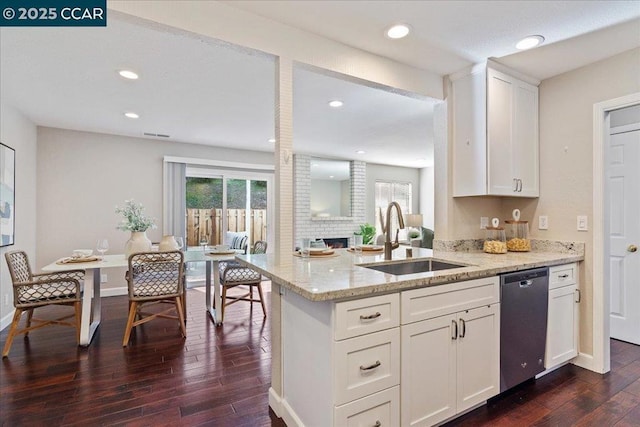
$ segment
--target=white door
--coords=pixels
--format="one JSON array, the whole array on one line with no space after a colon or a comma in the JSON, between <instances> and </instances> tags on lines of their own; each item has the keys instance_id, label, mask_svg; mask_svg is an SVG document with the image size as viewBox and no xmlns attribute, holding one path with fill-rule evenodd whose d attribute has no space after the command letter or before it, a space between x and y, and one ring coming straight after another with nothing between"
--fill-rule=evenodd
<instances>
[{"instance_id":1,"label":"white door","mask_svg":"<svg viewBox=\"0 0 640 427\"><path fill-rule=\"evenodd\" d=\"M640 244L640 130L634 130L610 135L607 187L609 197L610 243L609 267L610 271L610 306L611 310L610 323L610 337L640 345L640 252L638 248Z\"/></svg>"}]
</instances>

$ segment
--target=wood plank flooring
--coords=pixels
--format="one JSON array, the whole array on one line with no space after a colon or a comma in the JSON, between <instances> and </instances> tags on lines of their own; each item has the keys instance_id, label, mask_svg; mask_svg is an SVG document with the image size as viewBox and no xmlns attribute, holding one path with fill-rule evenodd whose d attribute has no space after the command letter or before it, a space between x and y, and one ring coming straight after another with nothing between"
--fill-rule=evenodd
<instances>
[{"instance_id":1,"label":"wood plank flooring","mask_svg":"<svg viewBox=\"0 0 640 427\"><path fill-rule=\"evenodd\" d=\"M188 291L187 329L188 337L181 340L176 322L161 319L150 322L138 329L127 349L121 346L127 312L127 297L104 298L102 304L102 323L89 348L75 347L74 329L59 327L45 328L32 332L29 339L16 338L8 358L3 359L0 369L0 422L2 426L120 425L127 426L285 426L268 408L271 356L269 319L264 320L258 303L250 313L249 304L239 303L228 307L223 327L217 328L205 317L203 292L192 289ZM452 422L446 426L640 426L640 347L612 340L612 371L604 376L570 365L564 367L536 381L529 382L492 400L486 405ZM40 315L56 315L62 308L43 309ZM8 327L0 335L0 344L4 344Z\"/></svg>"}]
</instances>

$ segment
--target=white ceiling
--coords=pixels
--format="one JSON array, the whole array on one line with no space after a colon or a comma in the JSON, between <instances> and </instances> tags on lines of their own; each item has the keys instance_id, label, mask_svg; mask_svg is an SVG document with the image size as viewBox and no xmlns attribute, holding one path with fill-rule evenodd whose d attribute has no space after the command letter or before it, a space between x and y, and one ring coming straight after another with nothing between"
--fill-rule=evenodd
<instances>
[{"instance_id":1,"label":"white ceiling","mask_svg":"<svg viewBox=\"0 0 640 427\"><path fill-rule=\"evenodd\" d=\"M274 136L274 58L217 41L110 13L107 28L0 28L0 92L3 102L17 108L38 125L139 137L145 132L169 135L169 140L272 152L274 144L267 141ZM423 69L446 75L491 56L526 74L542 79L599 60L640 45L640 1L452 1L235 1L226 3ZM294 150L324 157L357 159L378 163L420 167L432 164L432 144L428 144L433 100L406 96L351 83L299 67L294 73ZM382 36L383 28L396 21L408 22L414 30L408 38L394 42ZM527 34L543 34L547 40L541 48L515 54L514 41ZM121 79L116 72L124 68L136 70L142 78L134 82ZM338 110L327 107L327 101L335 96L346 103ZM140 120L126 119L122 114L128 110L140 113ZM359 149L367 151L363 156L354 153Z\"/></svg>"}]
</instances>

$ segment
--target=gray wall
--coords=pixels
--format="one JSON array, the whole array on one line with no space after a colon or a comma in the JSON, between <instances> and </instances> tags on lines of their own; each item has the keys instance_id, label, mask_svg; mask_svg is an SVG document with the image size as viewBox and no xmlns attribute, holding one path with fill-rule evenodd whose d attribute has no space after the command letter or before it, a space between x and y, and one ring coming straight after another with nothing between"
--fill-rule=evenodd
<instances>
[{"instance_id":1,"label":"gray wall","mask_svg":"<svg viewBox=\"0 0 640 427\"><path fill-rule=\"evenodd\" d=\"M97 239L104 237L109 239L110 245L109 253L122 253L130 234L116 229L120 217L113 212L116 205L122 205L125 199L132 199L145 205L147 214L157 219L158 229L147 231L151 241L158 241L162 238L163 156L172 156L273 165L273 153L246 151L156 140L40 127L38 131L38 153L37 250L38 266L45 265L77 248L95 248ZM109 272L107 287L124 286L123 273L115 270Z\"/></svg>"},{"instance_id":2,"label":"gray wall","mask_svg":"<svg viewBox=\"0 0 640 427\"><path fill-rule=\"evenodd\" d=\"M0 141L15 150L15 190L15 245L0 248L0 321L0 330L10 324L13 311L13 289L7 265L4 259L4 254L9 251L24 250L30 258L31 264L35 268L36 254L36 175L36 157L37 135L36 126L28 119L15 109L5 104L0 99Z\"/></svg>"}]
</instances>

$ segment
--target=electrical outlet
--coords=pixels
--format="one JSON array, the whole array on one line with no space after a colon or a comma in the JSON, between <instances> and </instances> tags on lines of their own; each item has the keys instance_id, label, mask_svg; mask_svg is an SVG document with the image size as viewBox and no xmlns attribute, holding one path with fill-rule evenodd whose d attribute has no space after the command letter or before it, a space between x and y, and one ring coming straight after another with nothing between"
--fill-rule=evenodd
<instances>
[{"instance_id":1,"label":"electrical outlet","mask_svg":"<svg viewBox=\"0 0 640 427\"><path fill-rule=\"evenodd\" d=\"M540 230L547 230L548 228L548 216L544 215L540 215L542 216L539 216L538 227Z\"/></svg>"},{"instance_id":2,"label":"electrical outlet","mask_svg":"<svg viewBox=\"0 0 640 427\"><path fill-rule=\"evenodd\" d=\"M578 216L577 217L577 230L580 231L588 231L588 220L586 215L580 215Z\"/></svg>"},{"instance_id":3,"label":"electrical outlet","mask_svg":"<svg viewBox=\"0 0 640 427\"><path fill-rule=\"evenodd\" d=\"M101 274L101 283L105 283L108 282L107 275L108 274Z\"/></svg>"},{"instance_id":4,"label":"electrical outlet","mask_svg":"<svg viewBox=\"0 0 640 427\"><path fill-rule=\"evenodd\" d=\"M487 217L481 217L480 220L480 228L482 229L486 229L489 225L489 218Z\"/></svg>"}]
</instances>

